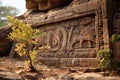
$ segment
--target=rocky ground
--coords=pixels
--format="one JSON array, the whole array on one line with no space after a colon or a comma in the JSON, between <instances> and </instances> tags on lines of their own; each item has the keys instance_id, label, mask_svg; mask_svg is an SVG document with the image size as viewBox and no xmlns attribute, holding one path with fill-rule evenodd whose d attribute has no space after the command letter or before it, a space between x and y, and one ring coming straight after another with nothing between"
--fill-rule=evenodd
<instances>
[{"instance_id":1,"label":"rocky ground","mask_svg":"<svg viewBox=\"0 0 120 80\"><path fill-rule=\"evenodd\" d=\"M70 69L70 68L68 69L51 67L51 66L42 65L38 63L35 66L35 67L38 71L39 72L35 72L33 73L25 71L25 69L24 62L22 61L20 61L16 59L11 59L6 57L2 57L1 59L0 57L0 80L120 80L120 77L119 76L109 77L111 76L106 76L106 77L101 74L103 72L95 72L85 73L80 71L76 69Z\"/></svg>"}]
</instances>

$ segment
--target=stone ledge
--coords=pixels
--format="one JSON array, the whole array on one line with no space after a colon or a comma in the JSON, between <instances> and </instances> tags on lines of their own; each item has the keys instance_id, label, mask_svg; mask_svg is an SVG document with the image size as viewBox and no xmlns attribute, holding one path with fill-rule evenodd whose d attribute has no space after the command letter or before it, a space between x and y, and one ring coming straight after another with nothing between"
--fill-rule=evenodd
<instances>
[{"instance_id":1,"label":"stone ledge","mask_svg":"<svg viewBox=\"0 0 120 80\"><path fill-rule=\"evenodd\" d=\"M58 22L74 18L87 15L90 14L95 14L95 12L98 8L97 4L98 6L98 1L94 1L94 2L85 3L78 5L75 6L71 8L62 9L57 11L49 12L46 14L36 14L29 16L31 17L25 18L27 19L23 21L26 23L28 23L32 25L33 26L38 26L47 24L51 23Z\"/></svg>"},{"instance_id":2,"label":"stone ledge","mask_svg":"<svg viewBox=\"0 0 120 80\"><path fill-rule=\"evenodd\" d=\"M90 48L84 49L86 48L82 49L74 49L74 53L73 51L69 51L69 50L65 52L61 50L58 50L57 53L54 53L54 51L50 51L50 50L45 52L43 51L39 51L38 57L39 56L53 58L96 58L97 57L96 48ZM86 52L85 53L85 51L86 51Z\"/></svg>"},{"instance_id":3,"label":"stone ledge","mask_svg":"<svg viewBox=\"0 0 120 80\"><path fill-rule=\"evenodd\" d=\"M44 64L52 66L66 67L80 67L78 68L83 67L93 68L98 66L98 62L99 62L98 58L41 58L37 59L37 62L39 62L39 61Z\"/></svg>"},{"instance_id":4,"label":"stone ledge","mask_svg":"<svg viewBox=\"0 0 120 80\"><path fill-rule=\"evenodd\" d=\"M81 53L77 52L73 54L72 52L70 53L71 52L68 53L60 54L60 52L55 54L51 52L52 53L49 52L47 53L41 53L37 56L47 57L52 58L96 58L97 56L97 54L95 53Z\"/></svg>"}]
</instances>

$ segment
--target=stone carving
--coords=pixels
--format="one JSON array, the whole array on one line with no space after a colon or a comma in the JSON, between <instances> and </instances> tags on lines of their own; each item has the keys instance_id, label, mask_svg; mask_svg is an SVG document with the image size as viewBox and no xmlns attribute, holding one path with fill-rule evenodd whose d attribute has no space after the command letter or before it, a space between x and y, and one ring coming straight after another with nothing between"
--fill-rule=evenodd
<instances>
[{"instance_id":1,"label":"stone carving","mask_svg":"<svg viewBox=\"0 0 120 80\"><path fill-rule=\"evenodd\" d=\"M91 27L96 25L91 24L93 20L89 17L87 17L83 19L85 20L82 22L81 23L79 31L78 28L76 28L72 29L74 28L70 29L73 30L74 35L73 36L73 40L70 42L68 43L71 43L70 49L74 48L72 47L75 46L76 43L78 46L78 48L92 48L96 46L94 44L96 43L95 34L95 27Z\"/></svg>"},{"instance_id":2,"label":"stone carving","mask_svg":"<svg viewBox=\"0 0 120 80\"><path fill-rule=\"evenodd\" d=\"M46 35L39 38L39 44L36 45L37 47L48 44L50 47L50 49L44 52L40 50L38 56L41 56L37 59L39 60L43 63L48 65L55 66L60 66L65 67L63 66L72 67L93 67L97 66L98 63L97 52L101 46L101 45L105 46L100 42L103 42L103 24L101 12L97 9L101 9L97 6L99 2L98 0L63 0L33 0L33 2L31 3L35 4L33 3L37 4L31 8L32 7L29 8L28 2L27 3L28 9L34 9L33 10L33 12L37 10L33 8L35 8L39 9L41 11L53 9L55 7L61 7L65 6L67 4L63 5L62 1L65 2L70 1L68 4L70 3L70 5L63 8L61 8L58 10L55 9L55 10L48 11L47 13L41 12L43 13L34 13L28 16L25 20L25 22L32 24L32 26L36 26L37 28L46 32ZM57 2L57 1L61 3L57 4L53 4L51 7L51 4ZM32 1L32 0L25 0L28 1ZM38 1L37 3L35 2Z\"/></svg>"},{"instance_id":3,"label":"stone carving","mask_svg":"<svg viewBox=\"0 0 120 80\"><path fill-rule=\"evenodd\" d=\"M70 49L72 49L72 47L76 44L80 44L78 45L79 47L80 48L92 48L93 47L92 42L96 43L94 42L96 42L94 37L89 34L86 35L82 34L81 34L82 32L80 34L80 35L76 35L73 39L73 41L71 43ZM90 30L85 30L87 32ZM89 28L88 27L88 29L89 29ZM83 31L84 31L84 30L83 29ZM78 38L78 36L79 36L79 37Z\"/></svg>"},{"instance_id":4,"label":"stone carving","mask_svg":"<svg viewBox=\"0 0 120 80\"><path fill-rule=\"evenodd\" d=\"M81 50L69 51L64 52L60 51L55 52L57 51L53 52L49 51L50 52L45 52L42 54L43 53L39 54L39 55L43 57L56 58L96 58L97 54L96 53L96 49L90 49L92 50L88 49L90 50L84 49Z\"/></svg>"},{"instance_id":5,"label":"stone carving","mask_svg":"<svg viewBox=\"0 0 120 80\"><path fill-rule=\"evenodd\" d=\"M51 46L51 50L54 51L58 50L59 49L63 50L63 48L64 50L66 46L67 36L66 30L63 28L58 26L57 29L53 30L50 30L48 34L48 43L47 41L48 45L49 45Z\"/></svg>"},{"instance_id":6,"label":"stone carving","mask_svg":"<svg viewBox=\"0 0 120 80\"><path fill-rule=\"evenodd\" d=\"M31 24L33 26L46 32L46 35L40 38L40 42L35 46L40 46L48 44L52 47L47 51L43 53L42 51L39 52L41 57L43 57L42 62L48 64L53 65L57 65L62 64L62 66L74 66L85 67L94 66L93 62L94 63L97 63L98 58L98 54L97 54L100 49L107 49L111 47L111 46L109 38L112 34L116 33L120 34L119 22L120 24L120 1L118 0L68 0L26 0L26 7L29 11L25 13L22 18L24 19L23 22ZM64 7L62 6L66 6L65 8L59 8L59 10L52 10L45 13L44 12L40 13L40 11L48 10L52 9L56 7ZM5 47L9 44L2 45L4 44L2 43L1 42L1 46L6 46L0 50L2 54L9 50ZM3 31L1 28L2 33L6 31L7 30ZM1 36L5 36L5 40L6 39L6 35ZM34 9L30 11L29 9ZM11 45L11 43L13 42L9 41ZM65 5L71 4L68 6ZM8 31L9 33L9 29L7 29ZM118 48L114 49L117 50L117 49ZM120 51L116 52L119 53L119 52ZM1 40L3 39L2 37ZM118 47L119 49L119 44Z\"/></svg>"},{"instance_id":7,"label":"stone carving","mask_svg":"<svg viewBox=\"0 0 120 80\"><path fill-rule=\"evenodd\" d=\"M90 58L91 57L96 57L96 40L95 27L95 23L94 16L90 16L82 18L81 18L67 21L59 23L58 23L47 25L43 27L41 27L41 31L42 30L46 32L46 36L42 38L42 41L44 41L44 45L45 44L47 44L51 46L51 48L45 53L42 54L42 53L39 55L46 57L53 57L58 58L56 57L61 58L59 57L63 58L67 58L72 57L72 58L77 57L81 58L86 57ZM42 45L43 43L43 42L40 42L39 45Z\"/></svg>"},{"instance_id":8,"label":"stone carving","mask_svg":"<svg viewBox=\"0 0 120 80\"><path fill-rule=\"evenodd\" d=\"M51 3L48 1L55 1L53 0L37 0L40 1L37 6L39 6L36 8L42 11L47 10L49 10L47 13L41 12L43 13L34 13L28 16L25 20L25 22L32 24L32 26L36 26L38 29L42 30L47 33L46 34L45 36L38 38L40 39L39 44L36 45L37 47L48 44L50 47L50 49L44 52L40 50L38 56L41 56L37 59L39 60L43 63L48 65L55 66L60 66L65 67L63 66L72 67L92 67L97 66L98 63L97 52L99 49L99 47L101 47L100 40L102 40L101 42L103 42L103 33L99 33L100 31L103 32L103 24L100 24L102 21L101 17L102 18L101 14L98 9L98 0L73 0L74 1L70 3L70 5L63 8L61 8L58 10L50 10L51 9L54 8L55 5L54 4L51 8ZM59 1L64 1L62 0L56 0L56 2ZM62 6L64 5L58 5L60 6L55 6L57 7ZM43 6L46 4L48 6ZM37 9L31 8L35 10ZM98 39L102 37L102 39ZM69 0L69 1L73 1L71 0Z\"/></svg>"}]
</instances>

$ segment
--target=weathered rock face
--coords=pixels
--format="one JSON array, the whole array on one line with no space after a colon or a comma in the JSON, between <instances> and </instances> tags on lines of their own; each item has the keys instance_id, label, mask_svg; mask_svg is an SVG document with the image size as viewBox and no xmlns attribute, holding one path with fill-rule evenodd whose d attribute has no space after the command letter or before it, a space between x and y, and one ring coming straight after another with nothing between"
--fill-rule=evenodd
<instances>
[{"instance_id":1,"label":"weathered rock face","mask_svg":"<svg viewBox=\"0 0 120 80\"><path fill-rule=\"evenodd\" d=\"M38 8L38 2L37 4L36 0L26 0L26 7L27 9L31 9Z\"/></svg>"},{"instance_id":2,"label":"weathered rock face","mask_svg":"<svg viewBox=\"0 0 120 80\"><path fill-rule=\"evenodd\" d=\"M10 27L8 26L4 26L6 27L0 28L0 35L1 33L0 38L0 56L8 55L10 51L12 44L12 42L9 38L8 40L8 35L11 31Z\"/></svg>"},{"instance_id":3,"label":"weathered rock face","mask_svg":"<svg viewBox=\"0 0 120 80\"><path fill-rule=\"evenodd\" d=\"M40 11L49 10L56 7L62 7L67 5L74 0L26 0L26 8L29 9L35 9L36 8L40 10Z\"/></svg>"}]
</instances>

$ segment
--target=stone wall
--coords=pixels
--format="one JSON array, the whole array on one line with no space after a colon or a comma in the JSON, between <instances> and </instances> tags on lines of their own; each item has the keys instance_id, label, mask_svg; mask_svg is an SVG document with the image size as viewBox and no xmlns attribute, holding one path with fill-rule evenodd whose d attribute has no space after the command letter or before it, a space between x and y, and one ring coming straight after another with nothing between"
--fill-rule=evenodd
<instances>
[{"instance_id":1,"label":"stone wall","mask_svg":"<svg viewBox=\"0 0 120 80\"><path fill-rule=\"evenodd\" d=\"M118 0L119 1L109 0L74 0L70 5L61 9L53 10L51 10L46 13L42 13L32 14L25 19L24 22L28 23L37 28L46 32L46 34L45 36L40 38L39 44L35 45L38 46L39 48L39 46L48 44L52 47L50 49L44 52L40 51L39 52L39 56L41 56L42 58L39 57L38 60L45 64L53 66L68 67L80 67L84 68L97 67L98 65L99 60L98 51L101 49L108 49L111 47L109 37L110 39L111 34L116 31L116 32L120 32L119 29L119 6L118 8L120 1Z\"/></svg>"},{"instance_id":2,"label":"stone wall","mask_svg":"<svg viewBox=\"0 0 120 80\"><path fill-rule=\"evenodd\" d=\"M72 19L64 21L65 22L59 22L47 25L42 26L40 29L45 31L46 32L46 36L44 36L41 40L45 42L40 42L39 45L42 45L47 44L51 46L51 48L47 51L42 53L41 51L40 56L50 59L48 58L64 58L64 60L62 61L64 65L66 65L73 66L77 62L77 64L80 64L80 61L78 61L81 58L95 58L97 57L96 42L96 38L95 21L95 15L89 15L89 16L77 18ZM63 61L66 60L67 60L68 57L68 61L72 60L71 61L70 63ZM78 59L73 59L75 58L80 58ZM73 64L72 62L73 60Z\"/></svg>"}]
</instances>

